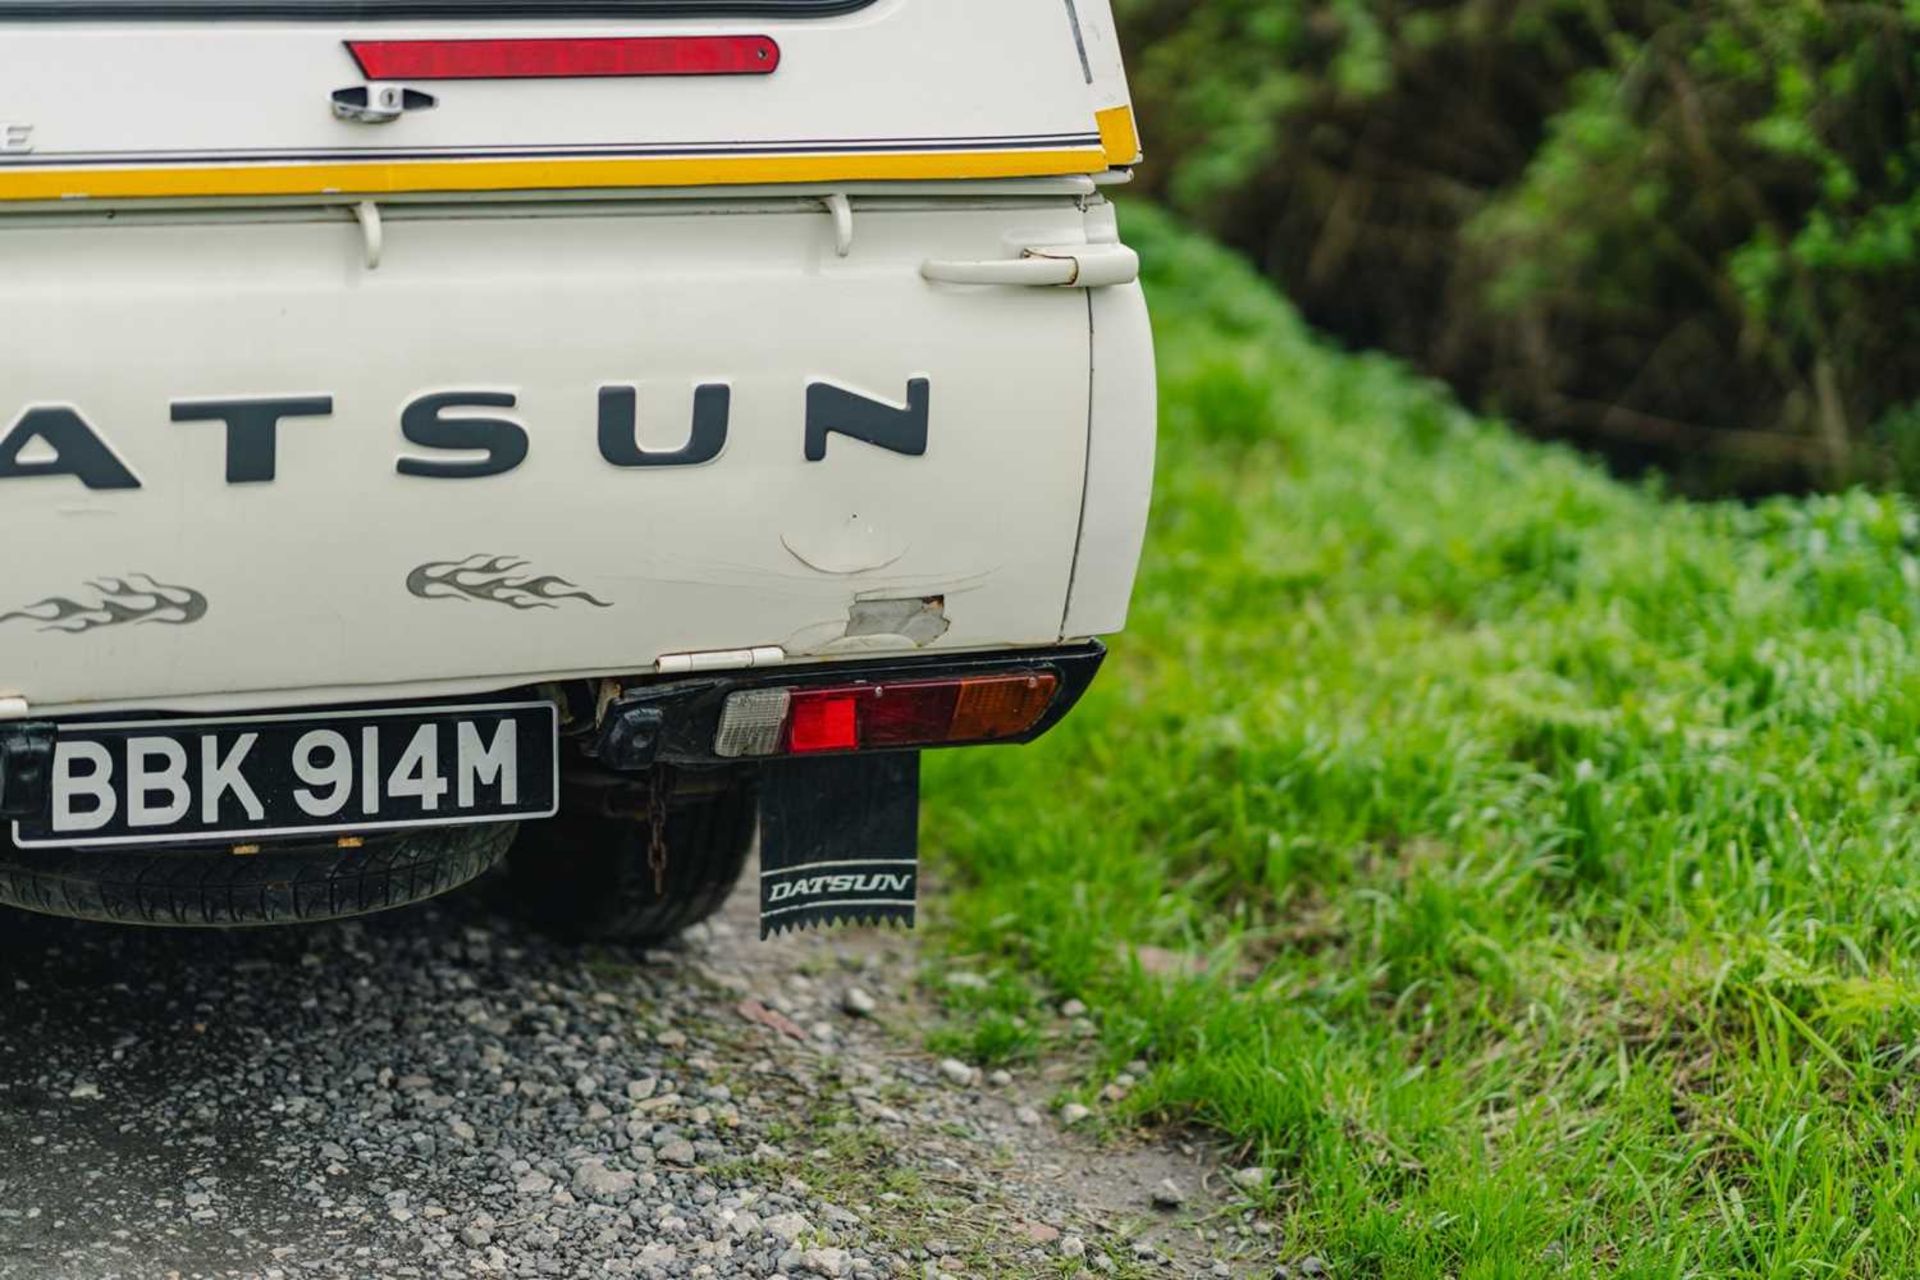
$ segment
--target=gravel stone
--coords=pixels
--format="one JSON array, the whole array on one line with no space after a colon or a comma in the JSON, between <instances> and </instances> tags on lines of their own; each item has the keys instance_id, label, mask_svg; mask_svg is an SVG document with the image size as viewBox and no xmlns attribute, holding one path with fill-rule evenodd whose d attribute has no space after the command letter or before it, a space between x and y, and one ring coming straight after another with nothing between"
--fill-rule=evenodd
<instances>
[{"instance_id":1,"label":"gravel stone","mask_svg":"<svg viewBox=\"0 0 1920 1280\"><path fill-rule=\"evenodd\" d=\"M951 1083L963 1087L970 1085L974 1082L975 1069L958 1059L948 1058L939 1062L939 1070L942 1076Z\"/></svg>"},{"instance_id":2,"label":"gravel stone","mask_svg":"<svg viewBox=\"0 0 1920 1280\"><path fill-rule=\"evenodd\" d=\"M849 1254L845 1249L826 1247L806 1249L801 1258L801 1265L816 1275L837 1279L845 1274L849 1267Z\"/></svg>"},{"instance_id":3,"label":"gravel stone","mask_svg":"<svg viewBox=\"0 0 1920 1280\"><path fill-rule=\"evenodd\" d=\"M1026 1273L1044 1254L1102 1265L1106 1251L1064 1234L1075 1223L1125 1220L1154 1183L1193 1161L1151 1142L1100 1152L1051 1123L1010 1072L988 1073L925 1056L917 1038L927 1014L912 937L889 930L800 933L758 942L756 876L714 924L659 952L574 945L529 931L492 912L488 886L363 920L293 929L208 933L106 929L25 915L1 917L0 1096L10 1100L0 1149L0 1280L242 1276L284 1280L910 1280L931 1265L939 1280ZM1215 1253L1271 1256L1271 1224L1255 1217L1211 1240L1161 1224L1181 1275L1204 1275ZM897 1012L900 1033L871 1021L880 1011ZM1062 1125L1090 1117L1083 1106L1058 1113ZM1058 1079L1039 1063L1033 1081Z\"/></svg>"},{"instance_id":4,"label":"gravel stone","mask_svg":"<svg viewBox=\"0 0 1920 1280\"><path fill-rule=\"evenodd\" d=\"M1091 1109L1081 1104L1069 1103L1060 1108L1060 1117L1062 1124L1069 1126L1078 1125L1092 1116Z\"/></svg>"},{"instance_id":5,"label":"gravel stone","mask_svg":"<svg viewBox=\"0 0 1920 1280\"><path fill-rule=\"evenodd\" d=\"M763 1224L765 1231L785 1245L792 1245L796 1239L813 1231L813 1226L804 1215L796 1212L779 1214L766 1219Z\"/></svg>"},{"instance_id":6,"label":"gravel stone","mask_svg":"<svg viewBox=\"0 0 1920 1280\"><path fill-rule=\"evenodd\" d=\"M1247 1190L1256 1190L1263 1189L1271 1183L1274 1173L1273 1169L1260 1166L1250 1166L1237 1170L1232 1176L1232 1181L1237 1187Z\"/></svg>"},{"instance_id":7,"label":"gravel stone","mask_svg":"<svg viewBox=\"0 0 1920 1280\"><path fill-rule=\"evenodd\" d=\"M1176 1209L1184 1203L1186 1198L1185 1192L1170 1177L1162 1180L1153 1188L1151 1195L1152 1201L1156 1207L1164 1209Z\"/></svg>"},{"instance_id":8,"label":"gravel stone","mask_svg":"<svg viewBox=\"0 0 1920 1280\"><path fill-rule=\"evenodd\" d=\"M657 1159L667 1163L679 1165L692 1165L697 1160L697 1154L693 1143L684 1139L674 1139L663 1144L655 1149L654 1153Z\"/></svg>"},{"instance_id":9,"label":"gravel stone","mask_svg":"<svg viewBox=\"0 0 1920 1280\"><path fill-rule=\"evenodd\" d=\"M601 1160L585 1160L576 1167L571 1187L575 1194L606 1202L622 1201L632 1196L637 1182L637 1175L630 1171L609 1169Z\"/></svg>"}]
</instances>

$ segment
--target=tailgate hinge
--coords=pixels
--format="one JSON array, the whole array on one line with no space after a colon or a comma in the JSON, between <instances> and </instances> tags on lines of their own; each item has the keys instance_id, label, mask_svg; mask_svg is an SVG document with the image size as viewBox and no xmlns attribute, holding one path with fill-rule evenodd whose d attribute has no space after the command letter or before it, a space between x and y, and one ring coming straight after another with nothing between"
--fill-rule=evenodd
<instances>
[{"instance_id":1,"label":"tailgate hinge","mask_svg":"<svg viewBox=\"0 0 1920 1280\"><path fill-rule=\"evenodd\" d=\"M787 656L783 648L776 646L761 646L751 648L662 655L655 662L656 673L664 675L674 675L777 665L784 663Z\"/></svg>"}]
</instances>

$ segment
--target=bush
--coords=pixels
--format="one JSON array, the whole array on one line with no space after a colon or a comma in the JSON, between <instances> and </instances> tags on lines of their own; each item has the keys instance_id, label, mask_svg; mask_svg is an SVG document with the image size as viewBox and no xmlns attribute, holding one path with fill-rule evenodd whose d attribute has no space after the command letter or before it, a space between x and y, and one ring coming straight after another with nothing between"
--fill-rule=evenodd
<instances>
[{"instance_id":1,"label":"bush","mask_svg":"<svg viewBox=\"0 0 1920 1280\"><path fill-rule=\"evenodd\" d=\"M1600 5L1563 0L1398 4L1383 0L1119 0L1150 154L1146 186L1258 260L1289 289L1312 320L1354 342L1391 349L1540 431L1600 445L1625 464L1661 463L1692 487L1776 488L1864 479L1920 479L1920 250L1920 4L1728 0Z\"/></svg>"}]
</instances>

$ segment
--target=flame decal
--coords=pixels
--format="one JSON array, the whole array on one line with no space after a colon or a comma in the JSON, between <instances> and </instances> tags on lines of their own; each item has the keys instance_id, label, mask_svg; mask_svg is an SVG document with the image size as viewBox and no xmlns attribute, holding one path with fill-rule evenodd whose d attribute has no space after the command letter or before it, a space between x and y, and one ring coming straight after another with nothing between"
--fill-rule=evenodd
<instances>
[{"instance_id":1,"label":"flame decal","mask_svg":"<svg viewBox=\"0 0 1920 1280\"><path fill-rule=\"evenodd\" d=\"M0 625L18 621L40 622L39 630L73 634L132 623L156 623L173 626L189 625L206 616L209 608L207 597L189 587L160 583L149 575L136 573L124 578L103 578L85 584L95 594L92 600L58 596L50 597L0 615Z\"/></svg>"},{"instance_id":2,"label":"flame decal","mask_svg":"<svg viewBox=\"0 0 1920 1280\"><path fill-rule=\"evenodd\" d=\"M459 561L429 562L410 571L406 584L409 593L421 599L464 599L506 605L517 610L556 608L561 600L580 600L600 609L612 606L565 579L549 575L520 575L529 562L513 557L476 554Z\"/></svg>"}]
</instances>

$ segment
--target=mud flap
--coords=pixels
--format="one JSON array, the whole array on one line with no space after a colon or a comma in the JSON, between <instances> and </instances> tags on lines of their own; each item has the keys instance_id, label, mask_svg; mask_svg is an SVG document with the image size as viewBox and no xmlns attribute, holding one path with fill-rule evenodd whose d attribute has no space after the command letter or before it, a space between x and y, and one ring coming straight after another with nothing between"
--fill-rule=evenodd
<instances>
[{"instance_id":1,"label":"mud flap","mask_svg":"<svg viewBox=\"0 0 1920 1280\"><path fill-rule=\"evenodd\" d=\"M917 855L919 755L915 752L780 761L765 767L762 786L761 849L761 937L813 925L853 922L914 924L918 876Z\"/></svg>"}]
</instances>

